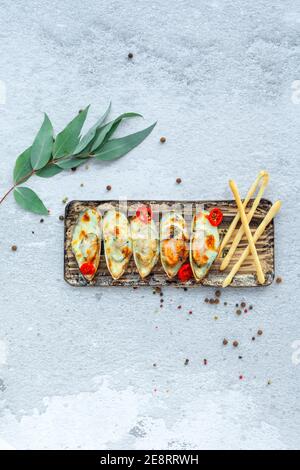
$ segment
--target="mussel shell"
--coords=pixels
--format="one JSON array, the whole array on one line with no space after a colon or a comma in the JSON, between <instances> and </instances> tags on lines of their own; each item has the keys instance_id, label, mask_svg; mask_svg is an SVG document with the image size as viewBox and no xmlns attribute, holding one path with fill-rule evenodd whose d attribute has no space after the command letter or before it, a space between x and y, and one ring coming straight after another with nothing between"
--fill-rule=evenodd
<instances>
[{"instance_id":1,"label":"mussel shell","mask_svg":"<svg viewBox=\"0 0 300 470\"><path fill-rule=\"evenodd\" d=\"M92 263L95 268L95 273L92 275L83 275L88 281L92 281L96 273L100 263L101 247L101 216L96 209L88 209L80 213L76 224L73 231L72 242L72 250L78 264L79 268L85 263Z\"/></svg>"},{"instance_id":2,"label":"mussel shell","mask_svg":"<svg viewBox=\"0 0 300 470\"><path fill-rule=\"evenodd\" d=\"M181 267L188 257L189 251L189 238L186 221L180 213L173 211L175 212L168 212L162 216L160 235L160 253L162 266L169 278L175 277Z\"/></svg>"},{"instance_id":3,"label":"mussel shell","mask_svg":"<svg viewBox=\"0 0 300 470\"><path fill-rule=\"evenodd\" d=\"M103 234L105 255L107 266L111 275L115 280L120 278L124 273L132 255L132 243L130 227L127 217L122 212L111 209L104 214L103 221Z\"/></svg>"},{"instance_id":4,"label":"mussel shell","mask_svg":"<svg viewBox=\"0 0 300 470\"><path fill-rule=\"evenodd\" d=\"M147 224L142 221L137 217L134 217L131 221L131 232L133 247L133 253L136 266L141 278L144 278L148 276L159 259L159 233L155 222L152 218Z\"/></svg>"},{"instance_id":5,"label":"mussel shell","mask_svg":"<svg viewBox=\"0 0 300 470\"><path fill-rule=\"evenodd\" d=\"M217 227L212 226L208 219L209 212L204 210L193 217L191 231L190 254L190 264L195 278L198 282L206 276L217 256L220 243L219 232Z\"/></svg>"}]
</instances>

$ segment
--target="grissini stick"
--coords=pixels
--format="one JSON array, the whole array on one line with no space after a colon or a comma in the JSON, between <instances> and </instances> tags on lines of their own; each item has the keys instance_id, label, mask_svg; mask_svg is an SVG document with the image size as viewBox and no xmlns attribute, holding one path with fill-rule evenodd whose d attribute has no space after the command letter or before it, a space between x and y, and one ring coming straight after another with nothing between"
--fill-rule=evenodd
<instances>
[{"instance_id":1,"label":"grissini stick","mask_svg":"<svg viewBox=\"0 0 300 470\"><path fill-rule=\"evenodd\" d=\"M239 212L238 212L232 222L220 246L219 251L219 258L221 255L223 250L229 241L240 219L240 215ZM255 181L250 188L248 193L245 199L243 204L244 208L246 208L250 200L254 194L259 184L261 179L264 178L267 173L267 172L262 170L258 175L258 176Z\"/></svg>"},{"instance_id":2,"label":"grissini stick","mask_svg":"<svg viewBox=\"0 0 300 470\"><path fill-rule=\"evenodd\" d=\"M253 240L255 244L264 232L266 228L279 211L282 205L281 200L275 202L267 214L265 218L261 223L257 229L254 235ZM228 286L232 281L234 277L244 262L250 254L250 247L248 246L245 250L241 256L239 260L232 269L232 270L228 275L224 281L222 287L224 288Z\"/></svg>"},{"instance_id":3,"label":"grissini stick","mask_svg":"<svg viewBox=\"0 0 300 470\"><path fill-rule=\"evenodd\" d=\"M239 194L238 189L234 181L230 179L229 184L232 191L240 213L241 220L245 233L247 237L251 252L253 256L256 267L257 275L259 283L262 284L265 282L265 277L263 273L260 261L257 252L253 239L253 237L248 224L247 218L244 207Z\"/></svg>"},{"instance_id":4,"label":"grissini stick","mask_svg":"<svg viewBox=\"0 0 300 470\"><path fill-rule=\"evenodd\" d=\"M250 223L260 202L262 197L269 182L269 174L266 172L260 172L263 173L262 180L262 184L258 193L254 201L251 209L247 216L248 223ZM222 262L220 269L222 271L226 269L230 262L243 236L244 231L243 226L241 226L233 241L228 253ZM259 179L262 177L260 175Z\"/></svg>"}]
</instances>

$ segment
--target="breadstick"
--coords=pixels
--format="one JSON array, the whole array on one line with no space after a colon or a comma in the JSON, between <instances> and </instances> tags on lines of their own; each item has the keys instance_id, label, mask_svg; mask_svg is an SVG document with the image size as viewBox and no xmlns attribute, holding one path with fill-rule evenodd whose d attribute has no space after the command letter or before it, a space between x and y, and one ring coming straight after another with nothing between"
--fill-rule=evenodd
<instances>
[{"instance_id":1,"label":"breadstick","mask_svg":"<svg viewBox=\"0 0 300 470\"><path fill-rule=\"evenodd\" d=\"M238 232L235 237L228 253L222 262L220 269L222 271L226 269L230 262L232 257L234 254L242 238L244 231L243 226L241 226ZM250 211L247 215L247 218L249 225L251 221L260 202L269 181L269 174L266 172L261 172L264 173L261 187Z\"/></svg>"},{"instance_id":2,"label":"breadstick","mask_svg":"<svg viewBox=\"0 0 300 470\"><path fill-rule=\"evenodd\" d=\"M251 233L244 208L239 194L238 189L234 181L230 179L229 184L232 191L238 207L240 214L241 220L245 233L247 237L251 252L253 256L256 267L257 275L259 283L262 284L265 282L265 277L263 273L260 261L257 252L253 239L252 233Z\"/></svg>"},{"instance_id":3,"label":"breadstick","mask_svg":"<svg viewBox=\"0 0 300 470\"><path fill-rule=\"evenodd\" d=\"M255 244L263 233L269 224L279 211L282 205L281 200L275 202L267 214L265 218L261 223L257 229L254 235L253 240ZM222 287L224 288L231 284L232 280L244 262L250 254L250 247L248 246L245 250L241 256L239 260L232 269L232 270L228 275L224 281Z\"/></svg>"},{"instance_id":4,"label":"breadstick","mask_svg":"<svg viewBox=\"0 0 300 470\"><path fill-rule=\"evenodd\" d=\"M240 219L240 215L239 212L238 212L232 222L220 246L219 251L219 258L221 255L223 250L229 241ZM258 186L261 179L264 178L267 173L266 171L261 171L255 181L250 188L248 193L244 201L243 206L245 208L246 208L250 200L254 194Z\"/></svg>"}]
</instances>

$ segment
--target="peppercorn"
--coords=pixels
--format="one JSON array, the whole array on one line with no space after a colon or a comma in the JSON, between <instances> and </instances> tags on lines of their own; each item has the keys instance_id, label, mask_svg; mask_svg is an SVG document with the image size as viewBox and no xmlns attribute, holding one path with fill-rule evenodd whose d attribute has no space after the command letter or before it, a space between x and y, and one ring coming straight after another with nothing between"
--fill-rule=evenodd
<instances>
[{"instance_id":1,"label":"peppercorn","mask_svg":"<svg viewBox=\"0 0 300 470\"><path fill-rule=\"evenodd\" d=\"M206 366L208 362L207 359L206 360L205 358L203 362L205 366Z\"/></svg>"},{"instance_id":2,"label":"peppercorn","mask_svg":"<svg viewBox=\"0 0 300 470\"><path fill-rule=\"evenodd\" d=\"M209 299L207 298L205 298L205 303L209 303Z\"/></svg>"},{"instance_id":3,"label":"peppercorn","mask_svg":"<svg viewBox=\"0 0 300 470\"><path fill-rule=\"evenodd\" d=\"M236 312L237 315L241 315L241 313L242 313L240 309L239 308Z\"/></svg>"},{"instance_id":4,"label":"peppercorn","mask_svg":"<svg viewBox=\"0 0 300 470\"><path fill-rule=\"evenodd\" d=\"M252 310L253 308L253 306L251 304L249 307L249 310Z\"/></svg>"},{"instance_id":5,"label":"peppercorn","mask_svg":"<svg viewBox=\"0 0 300 470\"><path fill-rule=\"evenodd\" d=\"M107 191L111 191L112 188L111 185L107 185L106 188Z\"/></svg>"},{"instance_id":6,"label":"peppercorn","mask_svg":"<svg viewBox=\"0 0 300 470\"><path fill-rule=\"evenodd\" d=\"M245 308L246 307L246 303L244 302L242 302L241 305L242 308Z\"/></svg>"},{"instance_id":7,"label":"peppercorn","mask_svg":"<svg viewBox=\"0 0 300 470\"><path fill-rule=\"evenodd\" d=\"M128 59L132 59L133 57L133 53L129 52L128 55Z\"/></svg>"},{"instance_id":8,"label":"peppercorn","mask_svg":"<svg viewBox=\"0 0 300 470\"><path fill-rule=\"evenodd\" d=\"M227 302L224 302L224 306L227 306Z\"/></svg>"},{"instance_id":9,"label":"peppercorn","mask_svg":"<svg viewBox=\"0 0 300 470\"><path fill-rule=\"evenodd\" d=\"M226 346L228 345L228 340L226 339L223 340L223 345Z\"/></svg>"},{"instance_id":10,"label":"peppercorn","mask_svg":"<svg viewBox=\"0 0 300 470\"><path fill-rule=\"evenodd\" d=\"M60 221L64 221L64 216L62 215L60 215L59 218Z\"/></svg>"},{"instance_id":11,"label":"peppercorn","mask_svg":"<svg viewBox=\"0 0 300 470\"><path fill-rule=\"evenodd\" d=\"M162 136L160 139L161 144L162 143L165 143L166 142L166 138Z\"/></svg>"},{"instance_id":12,"label":"peppercorn","mask_svg":"<svg viewBox=\"0 0 300 470\"><path fill-rule=\"evenodd\" d=\"M180 305L178 305L177 309L181 309L183 307Z\"/></svg>"},{"instance_id":13,"label":"peppercorn","mask_svg":"<svg viewBox=\"0 0 300 470\"><path fill-rule=\"evenodd\" d=\"M191 309L188 313L189 313L190 316L192 313L193 313Z\"/></svg>"},{"instance_id":14,"label":"peppercorn","mask_svg":"<svg viewBox=\"0 0 300 470\"><path fill-rule=\"evenodd\" d=\"M44 219L40 219L40 223L44 223Z\"/></svg>"},{"instance_id":15,"label":"peppercorn","mask_svg":"<svg viewBox=\"0 0 300 470\"><path fill-rule=\"evenodd\" d=\"M215 302L213 298L211 298L210 300L209 298L209 303L212 304L216 303Z\"/></svg>"},{"instance_id":16,"label":"peppercorn","mask_svg":"<svg viewBox=\"0 0 300 470\"><path fill-rule=\"evenodd\" d=\"M17 251L17 246L15 245L14 244L11 248L12 251L15 252Z\"/></svg>"},{"instance_id":17,"label":"peppercorn","mask_svg":"<svg viewBox=\"0 0 300 470\"><path fill-rule=\"evenodd\" d=\"M188 290L187 287L184 287L183 290L186 291Z\"/></svg>"},{"instance_id":18,"label":"peppercorn","mask_svg":"<svg viewBox=\"0 0 300 470\"><path fill-rule=\"evenodd\" d=\"M177 184L179 184L183 181L182 180L181 178L177 178L176 181Z\"/></svg>"},{"instance_id":19,"label":"peppercorn","mask_svg":"<svg viewBox=\"0 0 300 470\"><path fill-rule=\"evenodd\" d=\"M258 336L262 336L263 335L263 331L262 330L258 330L258 333L257 331Z\"/></svg>"},{"instance_id":20,"label":"peppercorn","mask_svg":"<svg viewBox=\"0 0 300 470\"><path fill-rule=\"evenodd\" d=\"M219 304L220 301L217 297L214 301L215 304Z\"/></svg>"},{"instance_id":21,"label":"peppercorn","mask_svg":"<svg viewBox=\"0 0 300 470\"><path fill-rule=\"evenodd\" d=\"M236 308L240 307L239 306L239 304L236 304Z\"/></svg>"},{"instance_id":22,"label":"peppercorn","mask_svg":"<svg viewBox=\"0 0 300 470\"><path fill-rule=\"evenodd\" d=\"M162 297L163 296L163 292L160 292L160 296Z\"/></svg>"},{"instance_id":23,"label":"peppercorn","mask_svg":"<svg viewBox=\"0 0 300 470\"><path fill-rule=\"evenodd\" d=\"M66 204L68 200L68 199L66 196L62 201L63 204Z\"/></svg>"},{"instance_id":24,"label":"peppercorn","mask_svg":"<svg viewBox=\"0 0 300 470\"><path fill-rule=\"evenodd\" d=\"M70 169L72 170L70 171L74 172L78 169L75 167L74 167Z\"/></svg>"},{"instance_id":25,"label":"peppercorn","mask_svg":"<svg viewBox=\"0 0 300 470\"><path fill-rule=\"evenodd\" d=\"M255 337L252 337L252 341L255 341Z\"/></svg>"},{"instance_id":26,"label":"peppercorn","mask_svg":"<svg viewBox=\"0 0 300 470\"><path fill-rule=\"evenodd\" d=\"M221 295L221 291L219 290L218 290L215 292L215 296L218 297L222 296Z\"/></svg>"},{"instance_id":27,"label":"peppercorn","mask_svg":"<svg viewBox=\"0 0 300 470\"><path fill-rule=\"evenodd\" d=\"M189 364L189 359L185 359L185 363L184 364L185 366Z\"/></svg>"},{"instance_id":28,"label":"peppercorn","mask_svg":"<svg viewBox=\"0 0 300 470\"><path fill-rule=\"evenodd\" d=\"M234 340L236 341L233 341L233 345L236 349L239 345L238 341Z\"/></svg>"},{"instance_id":29,"label":"peppercorn","mask_svg":"<svg viewBox=\"0 0 300 470\"><path fill-rule=\"evenodd\" d=\"M278 284L282 283L282 278L281 277L277 277L276 279L276 283Z\"/></svg>"}]
</instances>

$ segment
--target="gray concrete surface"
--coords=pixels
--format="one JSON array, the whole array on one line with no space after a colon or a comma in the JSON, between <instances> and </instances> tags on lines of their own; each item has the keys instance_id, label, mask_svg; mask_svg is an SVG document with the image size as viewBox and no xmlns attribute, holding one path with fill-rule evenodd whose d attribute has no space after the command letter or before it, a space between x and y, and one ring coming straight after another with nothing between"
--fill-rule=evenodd
<instances>
[{"instance_id":1,"label":"gray concrete surface","mask_svg":"<svg viewBox=\"0 0 300 470\"><path fill-rule=\"evenodd\" d=\"M92 103L90 122L113 100L113 115L132 110L143 113L146 121L127 124L120 129L121 134L159 120L156 129L143 145L117 163L96 165L46 181L35 179L31 184L51 209L51 216L41 225L38 217L21 211L10 197L0 208L2 227L0 242L0 447L5 448L75 448L262 449L297 449L300 443L299 379L300 375L299 284L299 162L300 126L300 4L294 1L242 0L108 1L16 1L0 0L0 180L1 194L9 187L15 157L30 144L46 110L59 131L81 106ZM58 219L65 209L61 199L98 199L114 197L183 199L229 198L228 177L234 177L244 195L259 169L267 168L272 176L267 198L283 200L283 209L276 223L276 268L284 283L264 289L225 290L220 306L205 305L204 298L213 296L212 290L201 288L188 292L164 289L164 309L159 309L159 297L149 289L129 290L118 289L76 290L63 283L63 225ZM235 303L243 300L255 308L240 318L235 313ZM239 350L222 346L223 337L240 340ZM251 341L260 327L264 336ZM161 134L168 138L164 146L158 142ZM177 176L183 179L181 186L174 183ZM126 58L129 51L135 55L131 62ZM19 246L16 253L11 252L11 244ZM108 194L105 189L108 183L114 189Z\"/></svg>"}]
</instances>

